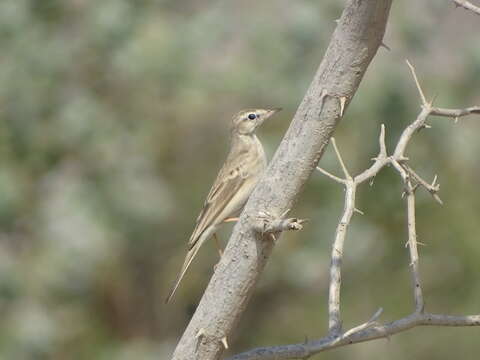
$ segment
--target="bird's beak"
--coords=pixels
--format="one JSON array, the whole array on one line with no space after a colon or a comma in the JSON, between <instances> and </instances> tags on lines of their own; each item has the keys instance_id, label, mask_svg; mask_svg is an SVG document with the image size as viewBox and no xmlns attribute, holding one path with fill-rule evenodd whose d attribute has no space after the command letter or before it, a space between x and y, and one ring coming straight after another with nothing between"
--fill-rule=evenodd
<instances>
[{"instance_id":1,"label":"bird's beak","mask_svg":"<svg viewBox=\"0 0 480 360\"><path fill-rule=\"evenodd\" d=\"M267 115L266 117L268 118L272 116L278 112L282 110L282 108L273 108L268 110Z\"/></svg>"}]
</instances>

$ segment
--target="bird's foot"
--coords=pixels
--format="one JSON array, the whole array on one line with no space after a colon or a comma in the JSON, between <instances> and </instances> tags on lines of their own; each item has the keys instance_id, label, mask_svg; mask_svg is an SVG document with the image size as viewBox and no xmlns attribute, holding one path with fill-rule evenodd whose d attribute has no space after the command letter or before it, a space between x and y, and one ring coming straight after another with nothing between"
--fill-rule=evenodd
<instances>
[{"instance_id":1,"label":"bird's foot","mask_svg":"<svg viewBox=\"0 0 480 360\"><path fill-rule=\"evenodd\" d=\"M223 248L222 250L220 242L216 234L215 232L213 235L217 249L220 259L221 258L223 254Z\"/></svg>"}]
</instances>

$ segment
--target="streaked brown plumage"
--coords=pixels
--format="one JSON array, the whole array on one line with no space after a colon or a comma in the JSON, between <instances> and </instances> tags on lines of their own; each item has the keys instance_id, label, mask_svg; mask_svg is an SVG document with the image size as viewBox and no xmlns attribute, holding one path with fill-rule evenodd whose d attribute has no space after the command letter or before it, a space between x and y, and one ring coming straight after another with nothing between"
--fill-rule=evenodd
<instances>
[{"instance_id":1,"label":"streaked brown plumage","mask_svg":"<svg viewBox=\"0 0 480 360\"><path fill-rule=\"evenodd\" d=\"M266 167L267 162L263 147L255 134L255 130L268 118L280 110L278 107L273 109L247 109L239 112L233 117L232 126L231 145L229 154L214 183L207 197L202 210L197 219L195 228L188 242L188 251L182 268L166 300L167 304L171 300L188 268L202 245L207 240L215 233L220 225L228 218L239 213L242 209Z\"/></svg>"}]
</instances>

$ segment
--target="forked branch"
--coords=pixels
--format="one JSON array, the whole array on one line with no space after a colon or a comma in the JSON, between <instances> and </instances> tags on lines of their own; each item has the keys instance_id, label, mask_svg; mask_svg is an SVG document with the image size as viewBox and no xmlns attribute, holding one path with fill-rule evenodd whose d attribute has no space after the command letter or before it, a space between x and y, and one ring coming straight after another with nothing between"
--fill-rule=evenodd
<instances>
[{"instance_id":1,"label":"forked branch","mask_svg":"<svg viewBox=\"0 0 480 360\"><path fill-rule=\"evenodd\" d=\"M382 123L379 139L379 153L370 167L356 176L351 176L333 137L331 142L345 178L339 177L319 167L317 169L332 180L345 186L345 204L343 213L337 227L332 247L331 256L328 308L329 318L329 334L321 339L295 344L259 348L233 356L228 360L266 360L305 359L319 352L346 345L390 336L417 326L480 326L480 315L456 316L428 313L424 311L425 305L421 284L416 226L415 201L415 193L419 186L425 188L439 204L443 204L438 195L439 188L436 175L432 183L428 183L407 164L406 149L414 134L423 128L431 128L425 123L430 114L457 119L463 116L480 113L480 106L461 109L445 109L432 106L432 101L428 102L423 91L413 66L407 61L421 99L421 111L417 117L402 133L391 156L387 154L385 142L385 128ZM340 306L341 272L345 240L351 220L355 212L362 213L356 208L355 199L357 186L373 178L388 165L392 165L404 182L404 193L406 200L408 239L406 245L409 250L410 262L409 266L412 278L412 284L415 309L410 315L395 321L382 325L377 322L382 312L381 308L365 323L346 331L342 331L342 324Z\"/></svg>"},{"instance_id":2,"label":"forked branch","mask_svg":"<svg viewBox=\"0 0 480 360\"><path fill-rule=\"evenodd\" d=\"M237 325L247 306L275 244L267 240L269 236L259 236L256 226L258 214L267 211L276 216L291 208L301 192L323 153L328 141L352 99L370 63L382 42L392 0L371 0L367 1L347 0L322 61L285 135L269 165L250 196L234 229L220 261L189 323L177 345L172 356L171 360L217 360L221 357L228 339ZM203 334L201 338L195 337L201 329Z\"/></svg>"}]
</instances>

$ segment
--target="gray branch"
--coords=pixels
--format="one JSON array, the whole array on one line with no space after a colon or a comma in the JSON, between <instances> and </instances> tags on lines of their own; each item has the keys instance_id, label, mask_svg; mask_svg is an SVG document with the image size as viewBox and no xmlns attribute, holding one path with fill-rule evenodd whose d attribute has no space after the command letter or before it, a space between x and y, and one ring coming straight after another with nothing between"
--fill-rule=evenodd
<instances>
[{"instance_id":1,"label":"gray branch","mask_svg":"<svg viewBox=\"0 0 480 360\"><path fill-rule=\"evenodd\" d=\"M262 212L268 212L279 219L286 210L291 208L317 164L334 130L355 93L370 63L382 42L383 37L392 0L371 0L367 1L349 0L341 16L319 68L288 130L266 172L251 196L239 220L235 226L229 242L212 278L191 320L177 346L173 355L173 360L190 360L195 359L210 360L219 359L231 334L244 311L275 244L255 229L256 215Z\"/></svg>"},{"instance_id":2,"label":"gray branch","mask_svg":"<svg viewBox=\"0 0 480 360\"><path fill-rule=\"evenodd\" d=\"M458 7L462 7L473 12L474 13L478 15L480 15L480 7L475 5L470 2L466 0L453 0L456 6Z\"/></svg>"},{"instance_id":3,"label":"gray branch","mask_svg":"<svg viewBox=\"0 0 480 360\"><path fill-rule=\"evenodd\" d=\"M372 166L355 177L351 176L343 160L334 138L330 139L345 178L338 177L319 167L317 169L331 179L345 186L345 204L342 216L337 227L331 254L330 276L328 310L329 316L329 332L327 336L316 340L296 344L266 347L254 349L234 356L227 360L272 360L305 359L317 353L338 347L390 336L417 326L427 325L446 326L480 326L480 315L458 316L424 313L425 305L420 278L418 249L417 244L415 205L415 191L419 185L425 187L437 201L442 203L437 194L439 187L436 183L436 176L431 185L427 183L407 165L405 154L407 147L415 133L422 128L427 127L426 122L429 115L439 115L455 118L472 114L476 114L479 107L472 107L464 109L452 109L434 108L426 99L417 77L414 67L407 61L411 71L421 99L422 109L417 117L402 133L392 155L388 157L385 141L385 128L382 123L379 139L379 153ZM341 270L345 238L353 215L356 209L355 204L355 198L357 186L369 179L374 177L389 164L393 166L402 178L406 188L405 192L407 199L407 211L408 245L410 257L410 268L415 306L413 313L406 317L381 326L376 322L383 310L379 309L370 320L343 333L340 308Z\"/></svg>"},{"instance_id":4,"label":"gray branch","mask_svg":"<svg viewBox=\"0 0 480 360\"><path fill-rule=\"evenodd\" d=\"M276 360L299 359L305 359L320 352L352 344L383 338L387 338L392 335L405 331L418 326L480 326L480 315L456 316L422 313L414 313L406 317L383 325L379 325L365 328L336 337L328 336L317 340L294 344L258 348L233 356L227 360Z\"/></svg>"}]
</instances>

